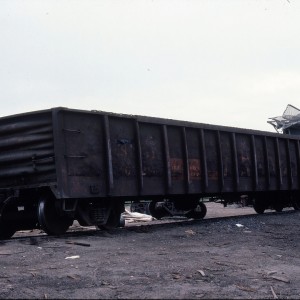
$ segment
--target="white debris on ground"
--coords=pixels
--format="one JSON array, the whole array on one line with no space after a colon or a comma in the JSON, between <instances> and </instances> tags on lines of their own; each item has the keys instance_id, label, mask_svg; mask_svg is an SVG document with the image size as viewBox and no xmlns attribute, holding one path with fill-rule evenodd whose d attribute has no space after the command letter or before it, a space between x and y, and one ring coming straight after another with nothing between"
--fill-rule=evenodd
<instances>
[{"instance_id":1,"label":"white debris on ground","mask_svg":"<svg viewBox=\"0 0 300 300\"><path fill-rule=\"evenodd\" d=\"M236 224L237 227L244 227L244 225L240 224Z\"/></svg>"},{"instance_id":2,"label":"white debris on ground","mask_svg":"<svg viewBox=\"0 0 300 300\"><path fill-rule=\"evenodd\" d=\"M81 257L78 255L74 255L76 256L71 256L64 258L67 259L76 259Z\"/></svg>"},{"instance_id":3,"label":"white debris on ground","mask_svg":"<svg viewBox=\"0 0 300 300\"><path fill-rule=\"evenodd\" d=\"M124 213L122 213L122 217L124 218L126 222L130 223L137 222L146 222L156 220L155 218L150 215L140 213L136 212L131 212L128 210L126 208Z\"/></svg>"}]
</instances>

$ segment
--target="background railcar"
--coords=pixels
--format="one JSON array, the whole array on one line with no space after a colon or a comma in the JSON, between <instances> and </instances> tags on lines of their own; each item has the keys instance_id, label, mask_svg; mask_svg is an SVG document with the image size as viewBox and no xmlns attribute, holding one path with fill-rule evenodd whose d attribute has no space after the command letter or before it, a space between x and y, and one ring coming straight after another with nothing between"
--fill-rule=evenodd
<instances>
[{"instance_id":1,"label":"background railcar","mask_svg":"<svg viewBox=\"0 0 300 300\"><path fill-rule=\"evenodd\" d=\"M118 227L125 201L130 201L137 205L143 200L149 200L147 209L155 217L160 218L167 214L171 215L182 214L192 218L204 218L206 209L203 199L219 199L225 204L243 199L253 204L255 210L262 214L266 208L274 208L277 212L290 205L299 210L300 162L299 137L281 134L149 117L116 114L98 111L85 111L62 108L54 108L48 110L33 112L0 118L0 238L10 238L17 230L41 227L47 234L60 234L65 232L76 219L82 225L95 225L101 228Z\"/></svg>"}]
</instances>

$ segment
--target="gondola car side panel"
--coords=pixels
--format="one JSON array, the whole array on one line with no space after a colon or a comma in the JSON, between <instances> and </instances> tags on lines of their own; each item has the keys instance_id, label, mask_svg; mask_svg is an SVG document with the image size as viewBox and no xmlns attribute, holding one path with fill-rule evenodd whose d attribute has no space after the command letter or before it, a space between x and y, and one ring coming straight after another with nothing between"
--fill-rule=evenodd
<instances>
[{"instance_id":1,"label":"gondola car side panel","mask_svg":"<svg viewBox=\"0 0 300 300\"><path fill-rule=\"evenodd\" d=\"M105 196L107 191L107 170L105 162L106 154L104 143L104 122L102 117L96 114L78 112L70 110L56 110L56 126L55 130L57 165L57 171L59 180L58 189L58 195L62 198L84 198Z\"/></svg>"}]
</instances>

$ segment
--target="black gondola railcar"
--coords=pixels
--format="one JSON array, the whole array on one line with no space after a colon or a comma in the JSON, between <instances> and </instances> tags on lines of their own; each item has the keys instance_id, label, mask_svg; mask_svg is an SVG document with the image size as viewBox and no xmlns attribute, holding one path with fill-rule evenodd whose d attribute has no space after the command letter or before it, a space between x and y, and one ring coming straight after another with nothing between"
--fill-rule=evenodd
<instances>
[{"instance_id":1,"label":"black gondola railcar","mask_svg":"<svg viewBox=\"0 0 300 300\"><path fill-rule=\"evenodd\" d=\"M150 213L157 218L178 212L192 218L204 218L206 210L203 198L221 199L225 204L245 197L253 203L255 211L262 214L266 208L274 208L277 212L290 205L299 210L300 164L299 137L282 134L173 120L149 117L118 114L99 111L86 111L63 108L55 108L46 110L15 115L0 118L0 238L9 238L18 230L24 229L41 228L48 234L63 234L76 219L82 225L95 225L101 228L118 227L125 201L151 200L149 206Z\"/></svg>"}]
</instances>

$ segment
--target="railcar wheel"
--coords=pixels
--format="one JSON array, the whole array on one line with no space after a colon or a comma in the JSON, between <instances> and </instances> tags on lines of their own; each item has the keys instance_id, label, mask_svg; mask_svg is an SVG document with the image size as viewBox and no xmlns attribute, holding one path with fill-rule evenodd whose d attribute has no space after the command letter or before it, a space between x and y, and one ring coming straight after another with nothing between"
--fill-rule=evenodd
<instances>
[{"instance_id":1,"label":"railcar wheel","mask_svg":"<svg viewBox=\"0 0 300 300\"><path fill-rule=\"evenodd\" d=\"M6 221L2 220L0 222L0 240L8 239L12 237L15 233L17 231L11 222Z\"/></svg>"},{"instance_id":2,"label":"railcar wheel","mask_svg":"<svg viewBox=\"0 0 300 300\"><path fill-rule=\"evenodd\" d=\"M1 214L0 223L0 240L8 239L12 237L15 233L17 231L15 226L12 221L6 220L5 217L11 212L13 212L18 209L14 206L7 206L9 207L4 207Z\"/></svg>"},{"instance_id":3,"label":"railcar wheel","mask_svg":"<svg viewBox=\"0 0 300 300\"><path fill-rule=\"evenodd\" d=\"M49 235L60 235L65 233L72 224L73 222L74 221L66 216L60 216L57 211L55 205L55 199L54 199L50 197L43 197L39 200L38 207L38 221L41 228L43 230Z\"/></svg>"},{"instance_id":4,"label":"railcar wheel","mask_svg":"<svg viewBox=\"0 0 300 300\"><path fill-rule=\"evenodd\" d=\"M195 208L187 213L186 212L186 217L188 218L199 219L203 219L205 216L207 212L207 208L205 204L203 202L199 202Z\"/></svg>"},{"instance_id":5,"label":"railcar wheel","mask_svg":"<svg viewBox=\"0 0 300 300\"><path fill-rule=\"evenodd\" d=\"M10 239L10 238L15 234L16 230L12 228L9 228L9 225L2 222L0 222L0 240Z\"/></svg>"},{"instance_id":6,"label":"railcar wheel","mask_svg":"<svg viewBox=\"0 0 300 300\"><path fill-rule=\"evenodd\" d=\"M274 208L276 212L282 212L283 208L284 208L282 204L280 203L276 203L273 205L273 209Z\"/></svg>"},{"instance_id":7,"label":"railcar wheel","mask_svg":"<svg viewBox=\"0 0 300 300\"><path fill-rule=\"evenodd\" d=\"M125 227L126 224L125 219L121 214L120 218L119 227Z\"/></svg>"},{"instance_id":8,"label":"railcar wheel","mask_svg":"<svg viewBox=\"0 0 300 300\"><path fill-rule=\"evenodd\" d=\"M113 209L111 209L109 216L107 220L106 224L97 225L96 224L97 228L104 230L110 230L118 227L121 226L121 215L116 211Z\"/></svg>"},{"instance_id":9,"label":"railcar wheel","mask_svg":"<svg viewBox=\"0 0 300 300\"><path fill-rule=\"evenodd\" d=\"M299 199L294 199L292 205L295 210L300 210L300 199L298 198Z\"/></svg>"},{"instance_id":10,"label":"railcar wheel","mask_svg":"<svg viewBox=\"0 0 300 300\"><path fill-rule=\"evenodd\" d=\"M256 213L261 214L263 214L266 208L266 206L264 202L260 199L254 199L253 202L253 207L256 212Z\"/></svg>"},{"instance_id":11,"label":"railcar wheel","mask_svg":"<svg viewBox=\"0 0 300 300\"><path fill-rule=\"evenodd\" d=\"M148 205L148 209L151 216L152 216L158 220L165 216L167 214L161 209L157 209L156 206L156 201L151 201Z\"/></svg>"}]
</instances>

